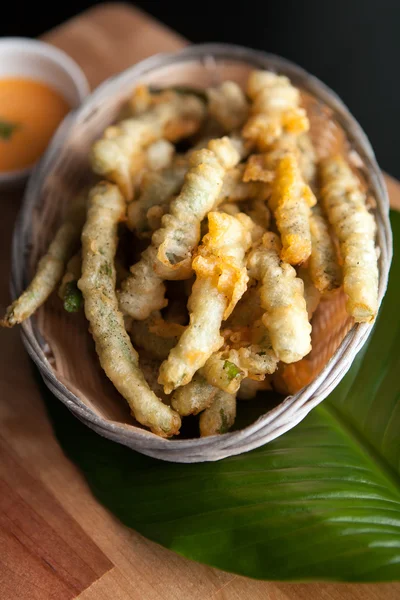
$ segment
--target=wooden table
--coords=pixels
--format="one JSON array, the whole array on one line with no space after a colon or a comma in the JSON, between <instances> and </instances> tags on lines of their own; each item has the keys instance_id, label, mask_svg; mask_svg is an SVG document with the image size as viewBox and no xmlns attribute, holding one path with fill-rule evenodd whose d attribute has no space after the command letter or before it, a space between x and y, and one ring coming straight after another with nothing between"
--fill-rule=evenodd
<instances>
[{"instance_id":1,"label":"wooden table","mask_svg":"<svg viewBox=\"0 0 400 600\"><path fill-rule=\"evenodd\" d=\"M295 585L259 582L229 574L186 560L144 538L123 526L94 499L80 473L63 454L54 436L17 330L1 331L0 343L0 599L5 600L65 600L75 598L82 600L206 600L312 600L316 599L393 600L400 597L400 584L372 585L300 584ZM107 4L96 7L44 36L46 40L65 50L81 65L93 87L105 78L158 51L177 49L184 43L183 39L140 12L122 4ZM13 225L20 201L20 191L2 195L2 228L0 238L0 305L2 313L9 299L9 250ZM400 186L395 180L388 178L392 203L400 209Z\"/></svg>"}]
</instances>

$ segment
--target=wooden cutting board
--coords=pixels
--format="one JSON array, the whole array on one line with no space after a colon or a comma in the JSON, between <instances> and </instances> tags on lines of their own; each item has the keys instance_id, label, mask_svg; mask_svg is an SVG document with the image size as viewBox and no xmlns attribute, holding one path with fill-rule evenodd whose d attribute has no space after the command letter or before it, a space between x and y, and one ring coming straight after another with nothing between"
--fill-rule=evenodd
<instances>
[{"instance_id":1,"label":"wooden cutting board","mask_svg":"<svg viewBox=\"0 0 400 600\"><path fill-rule=\"evenodd\" d=\"M82 600L259 600L384 600L394 600L400 597L400 584L373 585L319 584L287 584L259 582L229 574L186 560L144 538L123 526L94 499L80 473L63 454L54 436L17 330L7 330L0 334L0 599L5 600L67 600L75 598ZM95 7L42 37L64 50L81 65L93 87L107 77L156 52L176 50L186 42L182 38L137 10L126 5L109 3ZM1 195L2 213L0 243L0 308L2 313L9 300L8 289L11 233L20 202L21 191ZM400 209L400 186L395 180L388 178L392 203Z\"/></svg>"}]
</instances>

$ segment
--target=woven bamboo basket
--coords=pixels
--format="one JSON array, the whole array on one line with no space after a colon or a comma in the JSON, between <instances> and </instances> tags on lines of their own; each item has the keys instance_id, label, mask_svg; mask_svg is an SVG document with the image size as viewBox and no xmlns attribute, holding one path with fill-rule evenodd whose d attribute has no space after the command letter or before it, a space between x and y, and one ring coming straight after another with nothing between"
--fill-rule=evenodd
<instances>
[{"instance_id":1,"label":"woven bamboo basket","mask_svg":"<svg viewBox=\"0 0 400 600\"><path fill-rule=\"evenodd\" d=\"M114 119L138 82L161 86L176 85L206 87L230 79L244 85L250 70L256 68L267 69L287 75L302 92L303 102L309 114L312 138L319 158L338 150L346 153L355 168L370 198L377 224L377 246L380 252L379 265L380 272L379 299L380 304L386 290L392 250L388 197L383 179L367 137L337 95L318 80L297 66L281 58L241 47L208 44L189 47L177 53L157 55L108 80L91 95L79 110L68 117L58 130L46 154L29 181L13 240L12 295L18 295L30 279L32 271L45 250L66 205L87 180L89 172L88 151L92 143ZM354 324L345 311L343 294L339 293L321 303L313 317L312 352L300 362L281 369L274 383L283 394L279 402L272 406L266 395L261 414L243 428L223 435L201 438L163 439L140 427L130 415L128 407L101 370L84 315L67 315L54 294L35 316L22 325L23 340L28 352L38 367L47 386L79 419L100 434L146 455L173 462L192 462L213 461L248 451L267 443L295 426L336 387L350 367L355 357L367 340L372 328L370 324ZM252 402L241 402L238 410L245 412Z\"/></svg>"}]
</instances>

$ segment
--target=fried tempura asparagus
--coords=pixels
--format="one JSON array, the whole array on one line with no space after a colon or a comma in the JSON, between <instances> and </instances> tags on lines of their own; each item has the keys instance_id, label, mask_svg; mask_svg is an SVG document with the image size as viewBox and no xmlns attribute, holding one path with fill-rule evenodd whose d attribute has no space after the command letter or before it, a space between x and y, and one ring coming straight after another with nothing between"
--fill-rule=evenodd
<instances>
[{"instance_id":1,"label":"fried tempura asparagus","mask_svg":"<svg viewBox=\"0 0 400 600\"><path fill-rule=\"evenodd\" d=\"M344 159L340 155L324 160L321 165L321 194L325 211L339 241L340 249L343 261L343 285L347 298L346 308L349 314L358 322L370 322L374 320L378 307L378 286L379 276L375 243L375 222L373 216L368 212L365 201L365 195L362 191L359 182Z\"/></svg>"},{"instance_id":2,"label":"fried tempura asparagus","mask_svg":"<svg viewBox=\"0 0 400 600\"><path fill-rule=\"evenodd\" d=\"M309 270L312 281L318 290L322 293L328 292L338 288L341 284L341 272L336 253L335 247L330 235L328 225L321 211L320 207L317 204L312 210L310 217L311 247L312 246L309 262Z\"/></svg>"},{"instance_id":3,"label":"fried tempura asparagus","mask_svg":"<svg viewBox=\"0 0 400 600\"><path fill-rule=\"evenodd\" d=\"M117 244L117 225L125 216L125 202L117 186L105 182L99 184L90 191L88 217L82 233L82 276L78 283L84 297L85 313L90 325L100 363L106 374L120 393L127 401L136 419L142 424L147 426L155 433L163 437L168 437L178 433L180 425L179 415L161 402L150 389L139 367L137 354L132 345L125 328L122 314L119 310L115 290L116 276L114 262Z\"/></svg>"},{"instance_id":4,"label":"fried tempura asparagus","mask_svg":"<svg viewBox=\"0 0 400 600\"><path fill-rule=\"evenodd\" d=\"M228 137L215 140L210 140L208 148L193 152L189 160L191 166L185 177L181 193L170 205L168 214L164 215L161 228L153 233L151 244L143 253L140 261L131 267L131 275L123 283L119 298L121 309L135 319L140 320L148 317L151 312L163 308L166 304L164 297L165 287L162 280L187 279L192 275L192 252L199 242L201 221L216 204L226 170L234 166L241 158L236 146ZM147 292L139 294L143 289Z\"/></svg>"},{"instance_id":5,"label":"fried tempura asparagus","mask_svg":"<svg viewBox=\"0 0 400 600\"><path fill-rule=\"evenodd\" d=\"M64 221L58 230L46 253L38 263L37 271L27 289L7 309L4 319L0 322L0 326L11 327L27 319L46 301L57 285L63 275L66 263L77 249L86 212L86 194L81 194L68 208Z\"/></svg>"},{"instance_id":6,"label":"fried tempura asparagus","mask_svg":"<svg viewBox=\"0 0 400 600\"><path fill-rule=\"evenodd\" d=\"M249 332L250 344L239 348L228 348L219 352L214 353L206 362L201 372L208 382L216 387L230 393L234 393L238 390L243 379L247 377L251 377L258 380L264 379L265 375L273 373L277 369L278 359L272 347L270 337L265 327L261 321L257 320L249 327Z\"/></svg>"},{"instance_id":7,"label":"fried tempura asparagus","mask_svg":"<svg viewBox=\"0 0 400 600\"><path fill-rule=\"evenodd\" d=\"M305 111L300 106L300 94L298 89L293 86L287 77L277 75L271 72L255 70L250 74L247 86L247 94L252 99L251 116L243 130L244 137L255 143L260 150L268 150L272 143L284 133L298 135L308 130L309 125Z\"/></svg>"},{"instance_id":8,"label":"fried tempura asparagus","mask_svg":"<svg viewBox=\"0 0 400 600\"><path fill-rule=\"evenodd\" d=\"M144 175L141 187L139 198L128 205L128 212L127 225L131 230L136 232L139 237L150 237L153 232L149 224L147 216L150 209L156 206L163 207L168 204L170 198L178 192L182 186L188 167L187 161L179 156L171 166L158 172L149 172Z\"/></svg>"},{"instance_id":9,"label":"fried tempura asparagus","mask_svg":"<svg viewBox=\"0 0 400 600\"><path fill-rule=\"evenodd\" d=\"M205 107L203 102L194 95L170 92L164 95L165 101L149 108L149 109L136 117L124 120L116 125L106 129L102 138L93 145L91 153L91 162L94 172L118 184L125 198L131 200L133 196L132 176L135 172L135 160L149 144L163 137L168 140L173 141L189 135L198 129L205 115Z\"/></svg>"},{"instance_id":10,"label":"fried tempura asparagus","mask_svg":"<svg viewBox=\"0 0 400 600\"><path fill-rule=\"evenodd\" d=\"M242 126L247 118L248 112L248 104L245 95L240 87L234 81L226 81L216 88L209 88L206 92L208 100L208 109L209 113L224 129L226 134Z\"/></svg>"},{"instance_id":11,"label":"fried tempura asparagus","mask_svg":"<svg viewBox=\"0 0 400 600\"><path fill-rule=\"evenodd\" d=\"M309 322L303 290L303 281L296 277L296 272L292 266L284 262L280 258L281 245L278 237L270 232L263 235L262 244L253 250L248 259L248 268L251 276L261 282L260 293L261 305L265 310L262 320L269 333L273 349L278 359L286 363L291 363L301 359L311 350L311 326Z\"/></svg>"},{"instance_id":12,"label":"fried tempura asparagus","mask_svg":"<svg viewBox=\"0 0 400 600\"><path fill-rule=\"evenodd\" d=\"M152 243L158 248L157 257L163 266L173 271L190 269L191 253L198 243L200 238L200 226L201 222L207 214L216 204L226 171L236 166L240 159L240 155L235 146L228 137L209 141L208 149L202 149L192 154L190 158L191 167L186 176L181 192L177 198L171 203L168 214L164 215L161 228L153 234ZM154 268L157 272L157 264Z\"/></svg>"},{"instance_id":13,"label":"fried tempura asparagus","mask_svg":"<svg viewBox=\"0 0 400 600\"><path fill-rule=\"evenodd\" d=\"M171 406L182 416L195 415L207 408L211 405L218 389L211 385L199 374L195 374L191 382L184 386L176 389L172 397Z\"/></svg>"},{"instance_id":14,"label":"fried tempura asparagus","mask_svg":"<svg viewBox=\"0 0 400 600\"><path fill-rule=\"evenodd\" d=\"M244 257L251 243L250 230L252 226L251 219L242 214L242 219L218 212L211 212L208 217L209 225L209 232L204 238L193 261L193 268L196 274L196 278L188 304L190 323L181 337L177 345L170 353L168 359L161 365L159 381L164 385L164 390L168 393L180 386L190 382L195 372L204 365L208 358L222 346L223 340L220 334L221 322L229 317L237 302L246 290L248 278L245 266Z\"/></svg>"},{"instance_id":15,"label":"fried tempura asparagus","mask_svg":"<svg viewBox=\"0 0 400 600\"><path fill-rule=\"evenodd\" d=\"M294 155L288 154L279 161L269 203L271 209L274 213L277 226L281 236L282 244L281 259L293 265L300 264L309 258L311 251L310 214L310 207L316 203L316 198L302 178Z\"/></svg>"},{"instance_id":16,"label":"fried tempura asparagus","mask_svg":"<svg viewBox=\"0 0 400 600\"><path fill-rule=\"evenodd\" d=\"M199 421L200 435L202 437L226 433L234 424L236 416L236 396L225 392L221 390L218 390L210 407L203 411L200 415Z\"/></svg>"}]
</instances>

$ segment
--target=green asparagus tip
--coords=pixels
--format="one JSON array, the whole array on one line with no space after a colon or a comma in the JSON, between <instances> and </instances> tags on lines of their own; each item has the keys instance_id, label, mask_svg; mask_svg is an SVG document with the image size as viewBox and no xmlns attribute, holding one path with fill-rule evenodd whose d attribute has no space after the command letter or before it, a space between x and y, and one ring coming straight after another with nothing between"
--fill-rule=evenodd
<instances>
[{"instance_id":1,"label":"green asparagus tip","mask_svg":"<svg viewBox=\"0 0 400 600\"><path fill-rule=\"evenodd\" d=\"M83 298L82 293L77 286L77 281L69 281L66 285L64 297L64 301L63 305L65 310L70 313L79 311L83 303Z\"/></svg>"}]
</instances>

